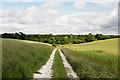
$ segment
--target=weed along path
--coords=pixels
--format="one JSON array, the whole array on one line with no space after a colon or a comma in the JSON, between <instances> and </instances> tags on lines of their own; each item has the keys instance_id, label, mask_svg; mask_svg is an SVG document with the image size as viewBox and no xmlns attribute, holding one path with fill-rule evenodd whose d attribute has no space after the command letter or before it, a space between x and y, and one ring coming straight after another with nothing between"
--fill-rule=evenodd
<instances>
[{"instance_id":1,"label":"weed along path","mask_svg":"<svg viewBox=\"0 0 120 80\"><path fill-rule=\"evenodd\" d=\"M72 67L68 62L63 54L59 48L59 52L62 58L64 66L67 72L68 77L73 78L78 78L78 77L74 71L73 71Z\"/></svg>"},{"instance_id":2,"label":"weed along path","mask_svg":"<svg viewBox=\"0 0 120 80\"><path fill-rule=\"evenodd\" d=\"M78 78L78 77L74 71L73 71L72 67L68 62L63 54L59 48L59 52L57 49L58 48L54 49L54 50L50 56L49 60L47 61L45 65L40 68L42 69L40 69L35 73L33 75L34 78L55 78L59 77L59 78L63 77L68 78L66 77L71 78ZM63 73L62 73L58 70L60 69ZM55 56L55 60L54 58Z\"/></svg>"},{"instance_id":3,"label":"weed along path","mask_svg":"<svg viewBox=\"0 0 120 80\"><path fill-rule=\"evenodd\" d=\"M52 67L55 53L57 49L58 48L54 49L54 50L50 56L50 58L44 66L43 65L39 71L38 69L38 73L33 74L33 77L36 78L51 78L52 74Z\"/></svg>"}]
</instances>

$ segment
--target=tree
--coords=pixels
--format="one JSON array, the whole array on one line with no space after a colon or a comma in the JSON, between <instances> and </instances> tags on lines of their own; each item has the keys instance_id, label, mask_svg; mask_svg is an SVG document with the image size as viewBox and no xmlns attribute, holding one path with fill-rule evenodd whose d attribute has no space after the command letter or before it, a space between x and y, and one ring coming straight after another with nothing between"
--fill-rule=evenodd
<instances>
[{"instance_id":1,"label":"tree","mask_svg":"<svg viewBox=\"0 0 120 80\"><path fill-rule=\"evenodd\" d=\"M98 40L102 40L103 39L103 35L101 34L96 34L95 36Z\"/></svg>"},{"instance_id":2,"label":"tree","mask_svg":"<svg viewBox=\"0 0 120 80\"><path fill-rule=\"evenodd\" d=\"M90 32L88 36L86 36L85 40L87 41L85 42L90 42L95 40L95 36L91 33Z\"/></svg>"},{"instance_id":3,"label":"tree","mask_svg":"<svg viewBox=\"0 0 120 80\"><path fill-rule=\"evenodd\" d=\"M71 40L73 37L72 33L70 36Z\"/></svg>"},{"instance_id":4,"label":"tree","mask_svg":"<svg viewBox=\"0 0 120 80\"><path fill-rule=\"evenodd\" d=\"M95 37L99 40L109 39L111 37L109 36L100 34L96 34Z\"/></svg>"},{"instance_id":5,"label":"tree","mask_svg":"<svg viewBox=\"0 0 120 80\"><path fill-rule=\"evenodd\" d=\"M66 35L63 39L64 43L64 44L68 44L69 43L68 38Z\"/></svg>"},{"instance_id":6,"label":"tree","mask_svg":"<svg viewBox=\"0 0 120 80\"><path fill-rule=\"evenodd\" d=\"M57 44L53 43L52 46L56 47L56 45Z\"/></svg>"},{"instance_id":7,"label":"tree","mask_svg":"<svg viewBox=\"0 0 120 80\"><path fill-rule=\"evenodd\" d=\"M63 38L66 40L68 40L68 37L66 36Z\"/></svg>"},{"instance_id":8,"label":"tree","mask_svg":"<svg viewBox=\"0 0 120 80\"><path fill-rule=\"evenodd\" d=\"M50 37L52 37L52 33L50 33Z\"/></svg>"},{"instance_id":9,"label":"tree","mask_svg":"<svg viewBox=\"0 0 120 80\"><path fill-rule=\"evenodd\" d=\"M26 39L26 35L21 32L19 32L20 38L21 39L25 40Z\"/></svg>"},{"instance_id":10,"label":"tree","mask_svg":"<svg viewBox=\"0 0 120 80\"><path fill-rule=\"evenodd\" d=\"M46 34L48 35L44 34L40 35L39 34L29 35L25 35L24 33L20 32L18 33L6 33L2 34L2 38L9 38L18 39L22 39L34 41L43 42L53 44L53 43L56 44L67 44L72 43L77 44L86 42L90 42L96 40L96 39L101 40L113 38L117 38L120 37L120 35L108 35L96 34L95 36L91 33L88 34L90 35L71 35L73 34L69 35L58 35Z\"/></svg>"}]
</instances>

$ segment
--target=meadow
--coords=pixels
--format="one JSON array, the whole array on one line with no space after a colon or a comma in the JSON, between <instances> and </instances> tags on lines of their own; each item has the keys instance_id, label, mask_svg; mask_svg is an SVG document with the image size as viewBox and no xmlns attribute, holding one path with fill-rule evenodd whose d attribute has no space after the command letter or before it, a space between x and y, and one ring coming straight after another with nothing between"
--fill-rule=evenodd
<instances>
[{"instance_id":1,"label":"meadow","mask_svg":"<svg viewBox=\"0 0 120 80\"><path fill-rule=\"evenodd\" d=\"M71 65L74 71L77 73L78 77L83 78L118 78L118 73L120 69L120 67L118 67L118 40L120 39L116 38L114 39L100 40L87 43L75 44L70 44L62 45L58 46L64 54L68 61ZM24 40L11 39L7 39L3 38L2 40L2 44L0 42L0 45L2 45L2 76L4 78L33 78L33 73L38 73L37 70L39 70L48 60L52 52L55 48L50 44L39 42L30 41ZM54 58L54 62L52 67L53 73L53 79L66 78L66 79L68 78L67 73L64 67L62 58L61 57L58 50L57 50Z\"/></svg>"},{"instance_id":2,"label":"meadow","mask_svg":"<svg viewBox=\"0 0 120 80\"><path fill-rule=\"evenodd\" d=\"M43 43L38 43L31 41L20 40L10 39L2 39L2 77L5 78L33 78L33 73L34 73L42 66L46 63L50 56L50 55L52 52L54 48L54 47L50 46L52 45L47 45Z\"/></svg>"},{"instance_id":3,"label":"meadow","mask_svg":"<svg viewBox=\"0 0 120 80\"><path fill-rule=\"evenodd\" d=\"M62 47L66 48L77 51L95 51L109 53L114 54L118 54L118 49L119 51L118 46L118 39L120 38L114 38L114 39L100 40L86 43L78 44L67 44Z\"/></svg>"},{"instance_id":4,"label":"meadow","mask_svg":"<svg viewBox=\"0 0 120 80\"><path fill-rule=\"evenodd\" d=\"M118 78L119 67L118 66L118 39L116 38L117 39L112 39L97 41L92 42L88 43L76 44L69 44L63 45L60 47L62 51L66 57L69 62L72 66L74 70L80 78Z\"/></svg>"}]
</instances>

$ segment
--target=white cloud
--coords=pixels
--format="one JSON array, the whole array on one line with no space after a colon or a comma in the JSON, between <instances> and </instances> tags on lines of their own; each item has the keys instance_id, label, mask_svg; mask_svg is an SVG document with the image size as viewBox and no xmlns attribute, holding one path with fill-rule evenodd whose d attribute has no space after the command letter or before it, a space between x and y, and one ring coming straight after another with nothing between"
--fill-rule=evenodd
<instances>
[{"instance_id":1,"label":"white cloud","mask_svg":"<svg viewBox=\"0 0 120 80\"><path fill-rule=\"evenodd\" d=\"M78 1L80 2L75 2L73 5L74 8L79 9L86 7L85 6L85 2Z\"/></svg>"},{"instance_id":2,"label":"white cloud","mask_svg":"<svg viewBox=\"0 0 120 80\"><path fill-rule=\"evenodd\" d=\"M57 2L49 2L44 4L43 3L42 8L52 8L60 6L61 4Z\"/></svg>"},{"instance_id":3,"label":"white cloud","mask_svg":"<svg viewBox=\"0 0 120 80\"><path fill-rule=\"evenodd\" d=\"M68 15L68 14L63 15L59 15L60 11L56 10L58 9L54 9L52 8L57 6L56 4L52 5L53 3L46 3L42 5L43 6L39 8L35 6L32 6L25 10L26 11L12 10L6 10L0 11L3 15L0 15L0 21L2 21L2 25L0 25L1 28L2 26L2 32L0 32L0 33L9 32L17 32L21 31L27 33L55 33L53 34L67 33L82 34L86 34L90 32L95 33L112 34L116 34L117 32L117 8L111 11L99 12L86 12L72 13ZM50 4L52 6L50 8ZM58 2L57 4L59 4Z\"/></svg>"},{"instance_id":4,"label":"white cloud","mask_svg":"<svg viewBox=\"0 0 120 80\"><path fill-rule=\"evenodd\" d=\"M109 12L92 12L94 13L90 12L86 12L82 13L83 12L77 13L72 13L74 14L70 15L74 17L70 19L73 20L69 23L72 23L69 25L72 25L76 27L76 33L81 31L86 32L91 32L93 33L98 32L102 32L103 34L107 34L107 32L111 32L111 34L116 33L117 35L118 29L117 23L118 25L117 16L117 9L116 7L113 11Z\"/></svg>"},{"instance_id":5,"label":"white cloud","mask_svg":"<svg viewBox=\"0 0 120 80\"><path fill-rule=\"evenodd\" d=\"M2 26L1 24L2 30L2 32L6 32L9 31L7 32L21 31L21 30L27 33L40 33L44 32L46 33L50 31L48 30L52 27L49 28L49 26L51 26L53 22L55 22L58 17L57 14L58 16L58 10L55 10L51 8L58 6L57 5L60 3L54 4L56 3L44 3L42 7L38 8L36 6L32 6L27 9L26 11L12 10L8 10L4 11L6 10L0 11L0 13L1 11L3 15L0 15L0 19L2 22ZM50 8L47 8L48 7Z\"/></svg>"},{"instance_id":6,"label":"white cloud","mask_svg":"<svg viewBox=\"0 0 120 80\"><path fill-rule=\"evenodd\" d=\"M24 25L17 23L4 23L3 25L2 23L1 29L2 27L2 32L18 32L24 30L26 27L26 25Z\"/></svg>"}]
</instances>

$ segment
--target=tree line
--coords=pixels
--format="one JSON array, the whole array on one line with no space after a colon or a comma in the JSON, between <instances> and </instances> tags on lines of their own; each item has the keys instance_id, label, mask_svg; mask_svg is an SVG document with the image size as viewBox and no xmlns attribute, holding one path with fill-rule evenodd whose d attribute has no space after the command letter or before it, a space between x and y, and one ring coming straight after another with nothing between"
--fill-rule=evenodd
<instances>
[{"instance_id":1,"label":"tree line","mask_svg":"<svg viewBox=\"0 0 120 80\"><path fill-rule=\"evenodd\" d=\"M102 40L114 38L120 38L120 36L116 35L106 35L98 34L94 35L91 33L90 33L87 35L72 35L74 34L67 35L69 34L65 35L59 35L45 34L41 35L39 34L25 34L21 32L17 33L6 33L2 34L2 38L10 38L17 39L28 40L41 42L53 44L54 47L56 44L70 44L68 43L74 44L78 44L87 42L91 42L97 40Z\"/></svg>"}]
</instances>

